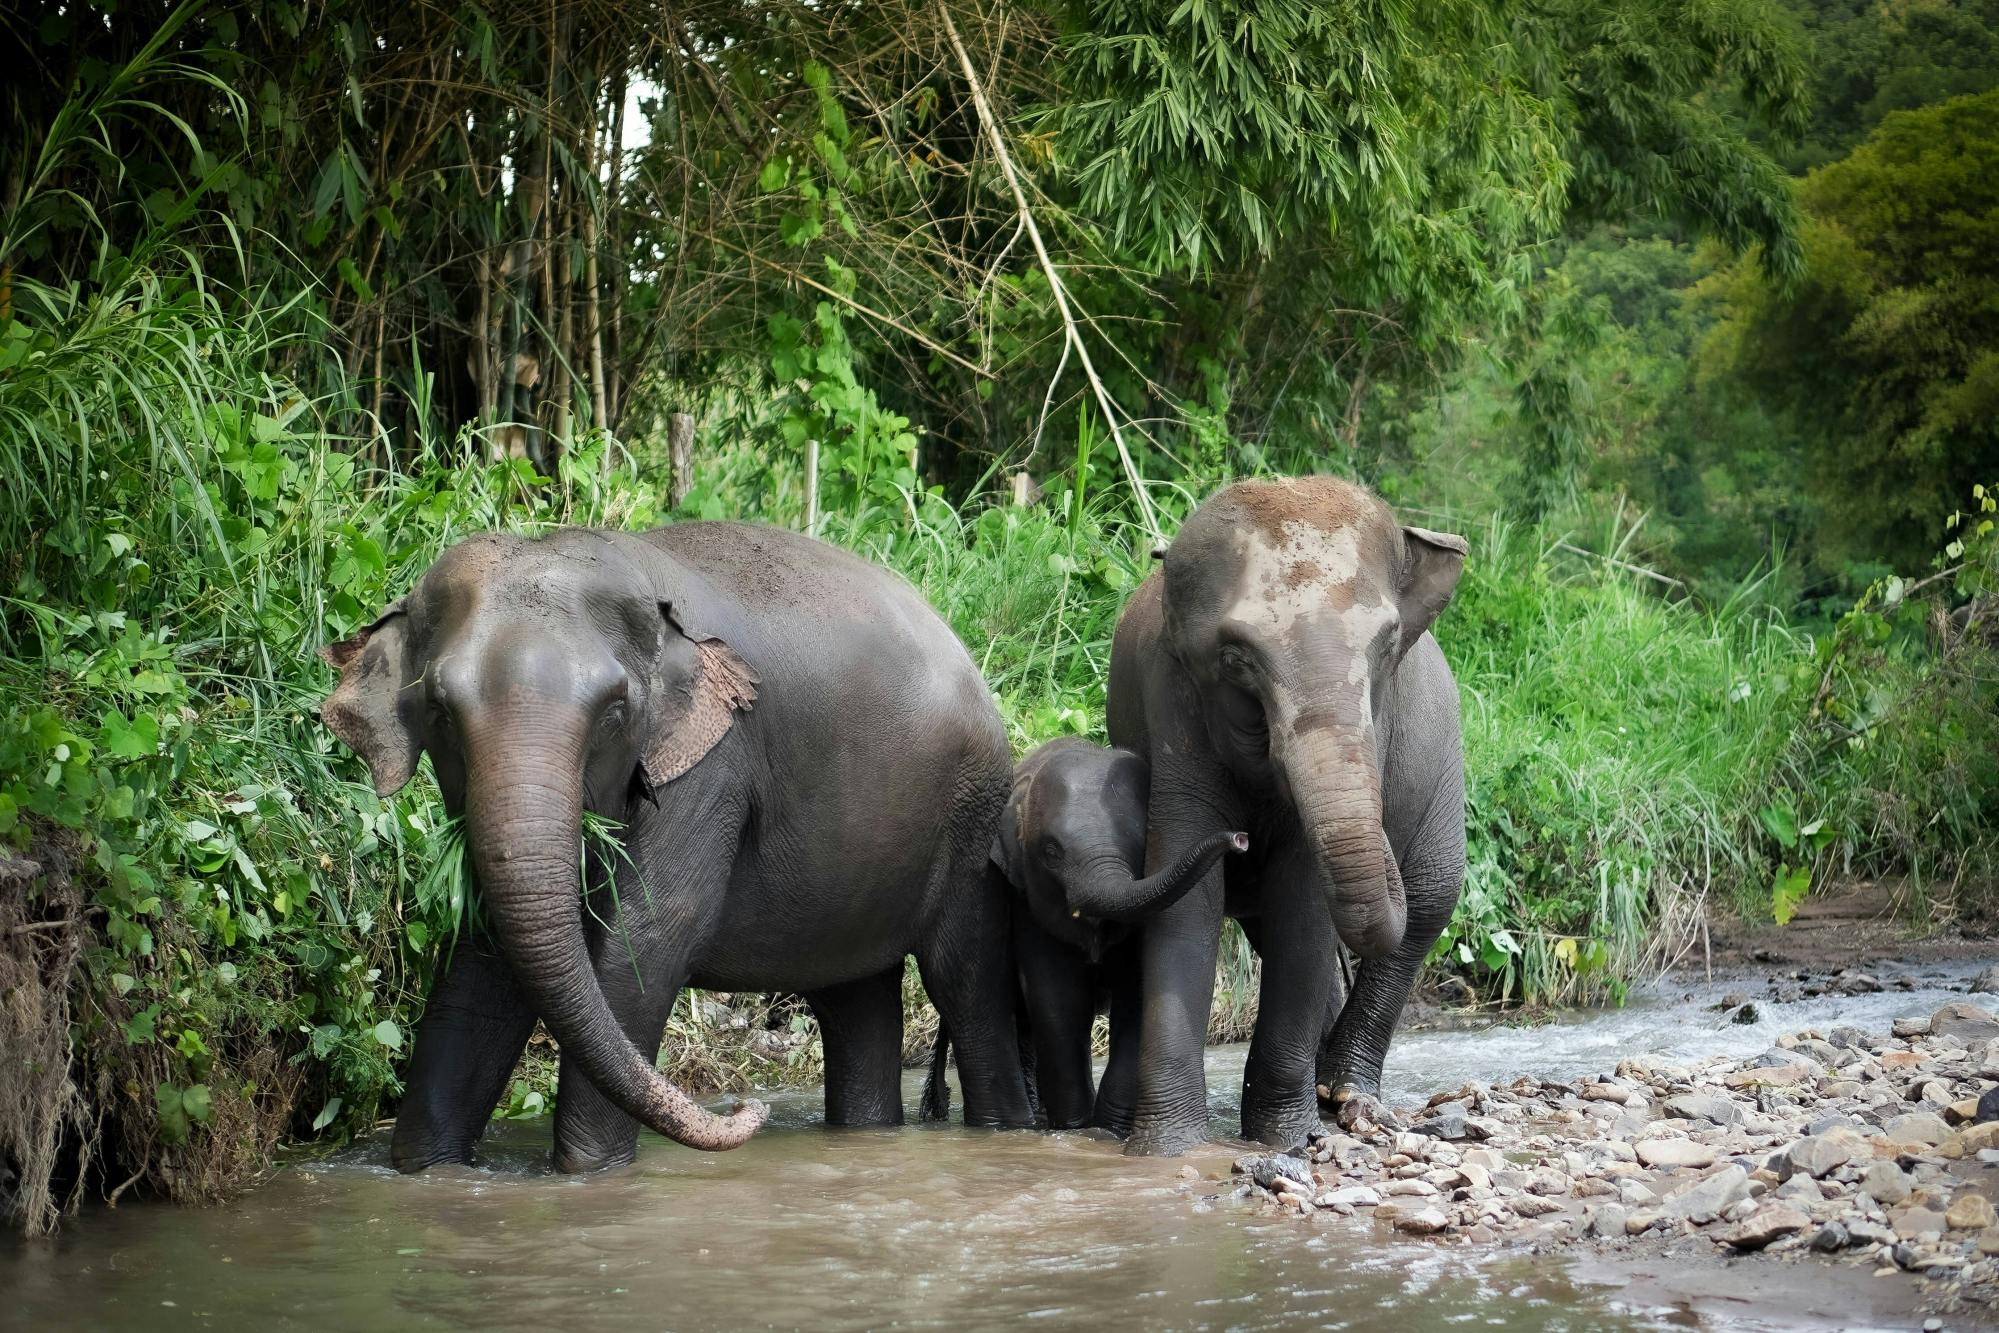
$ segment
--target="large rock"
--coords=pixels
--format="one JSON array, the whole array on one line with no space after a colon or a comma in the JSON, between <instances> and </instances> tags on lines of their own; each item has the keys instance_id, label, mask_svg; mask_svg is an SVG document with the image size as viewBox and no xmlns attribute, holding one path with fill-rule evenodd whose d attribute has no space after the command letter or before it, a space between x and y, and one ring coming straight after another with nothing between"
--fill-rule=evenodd
<instances>
[{"instance_id":1,"label":"large rock","mask_svg":"<svg viewBox=\"0 0 1999 1333\"><path fill-rule=\"evenodd\" d=\"M1906 1017L1893 1020L1892 1035L1897 1038L1906 1039L1926 1035L1930 1032L1931 1019L1922 1017Z\"/></svg>"},{"instance_id":2,"label":"large rock","mask_svg":"<svg viewBox=\"0 0 1999 1333\"><path fill-rule=\"evenodd\" d=\"M1668 1138L1641 1139L1635 1146L1637 1158L1643 1165L1653 1168L1699 1168L1712 1165L1718 1155L1715 1149L1688 1139Z\"/></svg>"},{"instance_id":3,"label":"large rock","mask_svg":"<svg viewBox=\"0 0 1999 1333\"><path fill-rule=\"evenodd\" d=\"M1806 1214L1795 1207L1782 1203L1768 1203L1757 1208L1747 1217L1721 1232L1717 1239L1739 1250L1760 1250L1778 1239L1799 1233L1811 1224Z\"/></svg>"},{"instance_id":4,"label":"large rock","mask_svg":"<svg viewBox=\"0 0 1999 1333\"><path fill-rule=\"evenodd\" d=\"M1868 1168L1860 1184L1863 1191L1884 1207L1898 1205L1908 1200L1912 1188L1907 1174L1894 1161L1877 1161Z\"/></svg>"},{"instance_id":5,"label":"large rock","mask_svg":"<svg viewBox=\"0 0 1999 1333\"><path fill-rule=\"evenodd\" d=\"M1660 1209L1667 1216L1680 1218L1701 1226L1711 1222L1731 1205L1749 1197L1749 1176L1740 1166L1730 1165L1701 1180L1692 1182L1666 1197Z\"/></svg>"},{"instance_id":6,"label":"large rock","mask_svg":"<svg viewBox=\"0 0 1999 1333\"><path fill-rule=\"evenodd\" d=\"M1718 1125L1731 1126L1741 1124L1743 1117L1742 1107L1732 1099L1718 1094L1694 1092L1670 1097L1662 1105L1667 1115L1688 1120L1704 1120Z\"/></svg>"},{"instance_id":7,"label":"large rock","mask_svg":"<svg viewBox=\"0 0 1999 1333\"><path fill-rule=\"evenodd\" d=\"M1936 1010L1930 1020L1930 1031L1933 1036L1955 1036L1967 1042L1989 1041L1999 1037L1999 1018L1987 1010L1963 1001L1953 1001Z\"/></svg>"},{"instance_id":8,"label":"large rock","mask_svg":"<svg viewBox=\"0 0 1999 1333\"><path fill-rule=\"evenodd\" d=\"M1945 1220L1950 1230L1981 1231L1999 1225L1999 1213L1987 1197L1979 1193L1967 1191L1957 1195L1946 1211Z\"/></svg>"},{"instance_id":9,"label":"large rock","mask_svg":"<svg viewBox=\"0 0 1999 1333\"><path fill-rule=\"evenodd\" d=\"M1999 964L1994 964L1983 971L1972 982L1970 987L1971 993L1999 993Z\"/></svg>"},{"instance_id":10,"label":"large rock","mask_svg":"<svg viewBox=\"0 0 1999 1333\"><path fill-rule=\"evenodd\" d=\"M1860 1135L1849 1129L1835 1128L1822 1134L1804 1138L1791 1146L1778 1170L1781 1179L1788 1179L1797 1172L1807 1174L1818 1180L1852 1161L1864 1159L1872 1154L1870 1146Z\"/></svg>"},{"instance_id":11,"label":"large rock","mask_svg":"<svg viewBox=\"0 0 1999 1333\"><path fill-rule=\"evenodd\" d=\"M1416 1235L1431 1235L1443 1230L1450 1224L1447 1215L1437 1206L1427 1206L1412 1211L1396 1213L1393 1218L1393 1225L1397 1230Z\"/></svg>"},{"instance_id":12,"label":"large rock","mask_svg":"<svg viewBox=\"0 0 1999 1333\"><path fill-rule=\"evenodd\" d=\"M1978 1123L1965 1127L1957 1137L1960 1154L1975 1154L1984 1150L1999 1148L1999 1120Z\"/></svg>"},{"instance_id":13,"label":"large rock","mask_svg":"<svg viewBox=\"0 0 1999 1333\"><path fill-rule=\"evenodd\" d=\"M1270 1154L1245 1160L1239 1160L1236 1164L1238 1170L1250 1175L1258 1186L1267 1189L1276 1189L1280 1176L1311 1189L1314 1185L1310 1164L1301 1158L1288 1154Z\"/></svg>"},{"instance_id":14,"label":"large rock","mask_svg":"<svg viewBox=\"0 0 1999 1333\"><path fill-rule=\"evenodd\" d=\"M1950 1136L1950 1131L1942 1117L1932 1111L1915 1111L1892 1117L1883 1126L1883 1134L1894 1143L1901 1144L1915 1143L1930 1146L1941 1144Z\"/></svg>"},{"instance_id":15,"label":"large rock","mask_svg":"<svg viewBox=\"0 0 1999 1333\"><path fill-rule=\"evenodd\" d=\"M1890 1214L1890 1223L1896 1235L1904 1240L1914 1240L1928 1233L1943 1233L1947 1228L1946 1215L1927 1208L1905 1208Z\"/></svg>"}]
</instances>

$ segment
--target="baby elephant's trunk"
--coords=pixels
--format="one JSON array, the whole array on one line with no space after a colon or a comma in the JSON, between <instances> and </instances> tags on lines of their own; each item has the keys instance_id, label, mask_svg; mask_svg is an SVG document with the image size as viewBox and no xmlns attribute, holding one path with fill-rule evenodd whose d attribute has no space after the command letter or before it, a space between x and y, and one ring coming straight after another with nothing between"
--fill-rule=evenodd
<instances>
[{"instance_id":1,"label":"baby elephant's trunk","mask_svg":"<svg viewBox=\"0 0 1999 1333\"><path fill-rule=\"evenodd\" d=\"M1104 921L1139 922L1168 908L1201 881L1225 853L1247 851L1250 842L1245 832L1224 832L1200 842L1155 875L1140 879L1113 871L1094 877L1069 899L1072 916Z\"/></svg>"}]
</instances>

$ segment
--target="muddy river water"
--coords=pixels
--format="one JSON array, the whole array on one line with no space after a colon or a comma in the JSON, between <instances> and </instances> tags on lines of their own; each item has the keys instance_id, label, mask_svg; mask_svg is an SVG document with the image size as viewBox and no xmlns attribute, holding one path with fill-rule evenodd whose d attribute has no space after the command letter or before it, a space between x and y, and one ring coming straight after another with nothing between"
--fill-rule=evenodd
<instances>
[{"instance_id":1,"label":"muddy river water","mask_svg":"<svg viewBox=\"0 0 1999 1333\"><path fill-rule=\"evenodd\" d=\"M827 1130L816 1093L775 1098L773 1124L742 1151L705 1156L647 1136L636 1167L597 1178L560 1178L546 1169L547 1123L496 1125L482 1167L396 1176L380 1138L326 1160L289 1165L237 1202L202 1211L147 1204L90 1210L51 1242L0 1241L0 1328L644 1329L888 1327L1562 1329L1920 1324L1848 1299L1824 1271L1765 1261L1740 1299L1711 1299L1740 1278L1693 1263L1682 1272L1580 1266L1567 1258L1403 1240L1365 1217L1278 1218L1232 1204L1226 1180L1183 1181L1183 1162L1124 1158L1116 1144L1084 1135L995 1134L939 1125L891 1131ZM1575 1077L1644 1050L1685 1057L1763 1050L1777 1033L1837 1022L1884 1028L1894 1016L1936 1008L1959 969L1923 972L1918 991L1763 1005L1760 1024L1734 1026L1708 1010L1706 985L1672 982L1628 1007L1531 1027L1405 1034L1389 1074L1398 1099L1413 1100L1471 1078ZM1216 1132L1232 1129L1242 1050L1218 1047L1208 1058ZM1226 1173L1232 1144L1188 1160L1206 1177Z\"/></svg>"}]
</instances>

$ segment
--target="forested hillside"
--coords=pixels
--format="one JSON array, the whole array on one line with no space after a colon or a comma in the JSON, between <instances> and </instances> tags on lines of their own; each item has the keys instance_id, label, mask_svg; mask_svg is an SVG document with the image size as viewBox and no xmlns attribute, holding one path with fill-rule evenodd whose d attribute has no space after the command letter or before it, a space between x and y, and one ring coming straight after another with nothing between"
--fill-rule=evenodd
<instances>
[{"instance_id":1,"label":"forested hillside","mask_svg":"<svg viewBox=\"0 0 1999 1333\"><path fill-rule=\"evenodd\" d=\"M1559 0L1325 5L1296 0L1048 0L1035 4L193 3L101 2L0 16L0 443L0 1147L18 1220L37 1231L83 1186L206 1197L245 1177L281 1139L346 1136L389 1108L418 995L476 898L428 778L383 801L314 714L334 675L313 653L371 620L445 545L474 530L744 517L811 529L906 573L953 622L993 686L1018 748L1059 733L1102 734L1102 676L1118 608L1182 513L1228 477L1323 470L1363 478L1423 525L1467 534L1473 562L1438 635L1464 686L1472 878L1437 959L1495 1002L1618 998L1714 911L1785 919L1813 884L1892 876L1915 928L1982 911L1999 851L1992 485L1999 480L1999 5L1919 0ZM675 1057L719 1087L810 1073L817 1058L802 1013L775 1012L798 1039L732 1046L688 1004L669 1033ZM1223 959L1228 1007L1252 1003L1241 947ZM523 1082L511 1109L531 1114L547 1091Z\"/></svg>"}]
</instances>

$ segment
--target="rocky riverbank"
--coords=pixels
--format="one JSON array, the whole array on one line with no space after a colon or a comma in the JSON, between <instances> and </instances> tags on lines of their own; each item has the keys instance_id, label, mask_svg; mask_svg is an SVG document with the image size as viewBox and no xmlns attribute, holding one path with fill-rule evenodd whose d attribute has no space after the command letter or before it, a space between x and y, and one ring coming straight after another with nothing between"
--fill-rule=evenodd
<instances>
[{"instance_id":1,"label":"rocky riverbank","mask_svg":"<svg viewBox=\"0 0 1999 1333\"><path fill-rule=\"evenodd\" d=\"M1920 1305L1956 1323L1999 1316L1999 1015L1968 1001L1954 1001L1932 1012L1899 1019L1886 1032L1839 1026L1784 1035L1760 1055L1687 1061L1637 1055L1596 1076L1555 1083L1528 1076L1502 1084L1468 1083L1416 1110L1379 1110L1379 1120L1318 1136L1290 1153L1249 1155L1234 1162L1235 1199L1251 1206L1321 1218L1365 1216L1397 1232L1455 1243L1640 1254L1693 1244L1714 1254L1849 1265L1920 1284Z\"/></svg>"}]
</instances>

